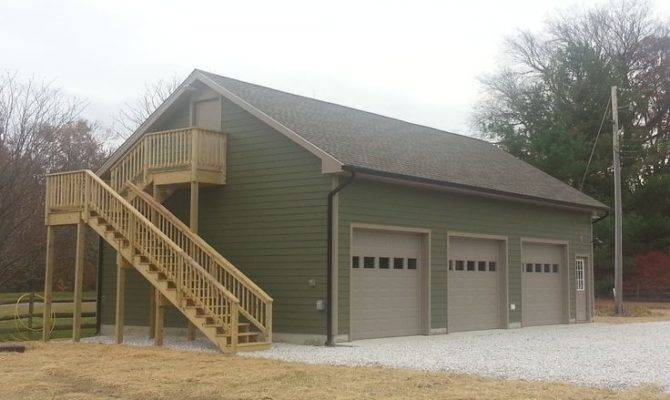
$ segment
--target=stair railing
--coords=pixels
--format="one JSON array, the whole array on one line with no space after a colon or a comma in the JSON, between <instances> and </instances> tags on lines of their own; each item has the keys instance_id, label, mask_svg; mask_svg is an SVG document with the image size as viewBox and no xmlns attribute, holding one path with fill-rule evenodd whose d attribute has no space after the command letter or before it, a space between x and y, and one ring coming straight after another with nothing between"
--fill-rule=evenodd
<instances>
[{"instance_id":1,"label":"stair railing","mask_svg":"<svg viewBox=\"0 0 670 400\"><path fill-rule=\"evenodd\" d=\"M258 328L264 335L267 341L271 341L272 329L272 309L273 299L218 252L161 204L150 195L128 181L126 185L134 195L131 201L132 206L149 219L153 221L155 225L202 267L240 300L240 313Z\"/></svg>"},{"instance_id":2,"label":"stair railing","mask_svg":"<svg viewBox=\"0 0 670 400\"><path fill-rule=\"evenodd\" d=\"M92 211L108 223L128 241L131 252L135 249L170 280L175 284L178 299L188 299L194 302L196 306L203 308L206 314L212 317L217 325L222 327L231 338L231 344L237 343L237 322L240 302L238 298L227 289L149 220L90 170L84 170L47 175L46 211L51 212L65 208L69 209L78 208L85 212L81 215L86 221Z\"/></svg>"}]
</instances>

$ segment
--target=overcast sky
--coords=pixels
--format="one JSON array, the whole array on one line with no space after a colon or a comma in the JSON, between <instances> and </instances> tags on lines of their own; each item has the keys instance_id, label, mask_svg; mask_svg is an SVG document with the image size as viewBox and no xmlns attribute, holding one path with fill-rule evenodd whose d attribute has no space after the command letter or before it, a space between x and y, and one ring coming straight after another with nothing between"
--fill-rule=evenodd
<instances>
[{"instance_id":1,"label":"overcast sky","mask_svg":"<svg viewBox=\"0 0 670 400\"><path fill-rule=\"evenodd\" d=\"M544 21L557 10L602 3L588 0L452 1L294 1L286 0L266 2L244 1L54 1L0 0L0 67L27 76L51 80L68 92L89 102L84 116L108 125L121 106L137 97L146 83L174 76L185 78L193 69L197 68L291 92L330 101L459 133L472 133L467 121L473 105L481 94L477 77L494 70L499 61L503 39L519 29L540 29ZM670 1L657 2L656 7L662 17L670 16Z\"/></svg>"}]
</instances>

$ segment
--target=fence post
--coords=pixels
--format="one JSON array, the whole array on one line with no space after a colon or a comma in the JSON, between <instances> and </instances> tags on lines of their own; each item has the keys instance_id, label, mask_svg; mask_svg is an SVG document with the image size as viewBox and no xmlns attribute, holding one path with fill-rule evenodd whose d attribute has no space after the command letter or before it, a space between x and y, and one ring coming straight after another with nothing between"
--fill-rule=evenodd
<instances>
[{"instance_id":1,"label":"fence post","mask_svg":"<svg viewBox=\"0 0 670 400\"><path fill-rule=\"evenodd\" d=\"M33 325L34 302L34 292L30 292L29 296L28 313L28 324L27 324L29 329L32 329Z\"/></svg>"}]
</instances>

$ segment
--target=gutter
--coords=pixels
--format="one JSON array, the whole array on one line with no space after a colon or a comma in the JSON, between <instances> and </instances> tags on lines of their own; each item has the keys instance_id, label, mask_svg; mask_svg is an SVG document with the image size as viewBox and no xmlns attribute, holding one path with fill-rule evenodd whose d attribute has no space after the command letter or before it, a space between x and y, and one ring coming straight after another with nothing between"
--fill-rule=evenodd
<instances>
[{"instance_id":1,"label":"gutter","mask_svg":"<svg viewBox=\"0 0 670 400\"><path fill-rule=\"evenodd\" d=\"M609 216L609 210L605 210L605 213L601 216L597 218L592 221L592 225L594 225Z\"/></svg>"},{"instance_id":2,"label":"gutter","mask_svg":"<svg viewBox=\"0 0 670 400\"><path fill-rule=\"evenodd\" d=\"M333 324L332 320L333 316L333 304L332 300L333 296L333 284L332 280L333 264L333 199L335 195L347 186L352 183L355 177L355 171L349 168L350 176L327 194L327 269L326 274L327 290L326 305L327 303L326 318L326 346L334 346L334 336L332 330Z\"/></svg>"}]
</instances>

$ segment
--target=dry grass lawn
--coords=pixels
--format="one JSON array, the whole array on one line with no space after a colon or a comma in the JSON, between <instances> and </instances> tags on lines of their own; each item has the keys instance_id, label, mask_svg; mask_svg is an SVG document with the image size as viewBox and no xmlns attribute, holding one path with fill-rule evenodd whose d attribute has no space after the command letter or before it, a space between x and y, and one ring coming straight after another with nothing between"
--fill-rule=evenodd
<instances>
[{"instance_id":1,"label":"dry grass lawn","mask_svg":"<svg viewBox=\"0 0 670 400\"><path fill-rule=\"evenodd\" d=\"M460 375L361 367L314 366L205 353L191 353L165 349L91 344L51 343L47 345L31 342L25 354L0 353L0 399L168 399L172 400L193 399L423 399L631 399L670 399L670 395L662 394L654 387L644 387L620 392L575 386L570 384L496 380Z\"/></svg>"},{"instance_id":2,"label":"dry grass lawn","mask_svg":"<svg viewBox=\"0 0 670 400\"><path fill-rule=\"evenodd\" d=\"M670 303L666 302L632 302L628 301L624 302L624 308L625 316L621 317L614 315L614 301L610 299L596 299L595 306L596 313L595 322L614 323L612 324L625 323L654 322L659 321L670 321Z\"/></svg>"}]
</instances>

